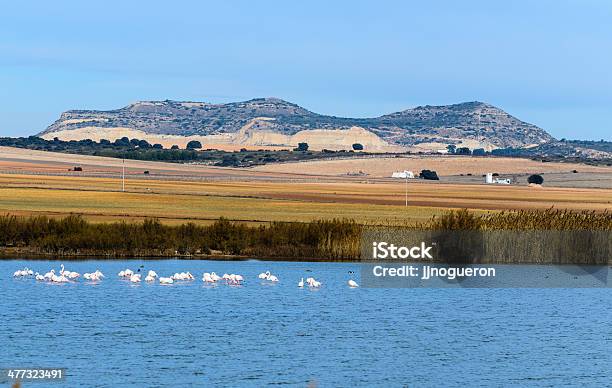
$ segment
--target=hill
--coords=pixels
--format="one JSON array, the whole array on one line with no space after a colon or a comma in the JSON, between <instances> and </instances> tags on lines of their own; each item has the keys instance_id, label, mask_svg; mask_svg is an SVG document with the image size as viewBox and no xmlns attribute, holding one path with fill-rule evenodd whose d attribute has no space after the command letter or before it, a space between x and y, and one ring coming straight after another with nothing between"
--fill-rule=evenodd
<instances>
[{"instance_id":1,"label":"hill","mask_svg":"<svg viewBox=\"0 0 612 388\"><path fill-rule=\"evenodd\" d=\"M355 143L361 143L367 151L433 150L444 149L448 144L487 149L536 146L554 140L546 131L531 124L526 123L491 105L480 102L470 102L444 106L422 106L374 118L347 118L317 114L292 103L276 98L260 98L247 101L223 104L212 104L201 102L159 101L146 101L134 103L120 109L107 111L85 110L72 110L63 113L60 118L39 135L47 140L56 137L62 140L102 139L113 140L124 137L144 139L153 143L185 145L188 140L198 140L209 145L295 147L298 142L306 142L314 149L349 149Z\"/></svg>"}]
</instances>

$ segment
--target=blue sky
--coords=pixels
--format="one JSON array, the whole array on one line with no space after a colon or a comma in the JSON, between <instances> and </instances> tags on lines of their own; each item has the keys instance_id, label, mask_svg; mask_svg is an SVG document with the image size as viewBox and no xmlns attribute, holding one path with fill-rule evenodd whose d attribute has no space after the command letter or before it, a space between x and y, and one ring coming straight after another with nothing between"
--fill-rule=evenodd
<instances>
[{"instance_id":1,"label":"blue sky","mask_svg":"<svg viewBox=\"0 0 612 388\"><path fill-rule=\"evenodd\" d=\"M283 98L319 113L356 117L375 116L419 105L435 105L477 100L491 103L526 121L539 125L557 137L612 140L612 1L316 1L176 1L171 2L143 1L39 1L4 2L0 16L0 136L37 134L67 109L114 109L138 100L167 99L225 102L270 96Z\"/></svg>"}]
</instances>

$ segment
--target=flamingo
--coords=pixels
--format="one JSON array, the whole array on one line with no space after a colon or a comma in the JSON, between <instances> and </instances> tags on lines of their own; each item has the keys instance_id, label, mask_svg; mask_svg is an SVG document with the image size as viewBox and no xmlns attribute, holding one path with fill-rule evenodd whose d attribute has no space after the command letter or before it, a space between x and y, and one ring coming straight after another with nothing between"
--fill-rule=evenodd
<instances>
[{"instance_id":1,"label":"flamingo","mask_svg":"<svg viewBox=\"0 0 612 388\"><path fill-rule=\"evenodd\" d=\"M37 271L35 274L35 279L38 281L42 281L46 280L44 276L39 274Z\"/></svg>"},{"instance_id":2,"label":"flamingo","mask_svg":"<svg viewBox=\"0 0 612 388\"><path fill-rule=\"evenodd\" d=\"M125 277L125 271L123 270L118 273L118 277Z\"/></svg>"},{"instance_id":3,"label":"flamingo","mask_svg":"<svg viewBox=\"0 0 612 388\"><path fill-rule=\"evenodd\" d=\"M221 280L221 276L220 278L215 272L213 272L210 274L211 280L212 278L214 282L216 282L220 280Z\"/></svg>"},{"instance_id":4,"label":"flamingo","mask_svg":"<svg viewBox=\"0 0 612 388\"><path fill-rule=\"evenodd\" d=\"M130 282L135 283L139 283L141 280L141 275L139 274L134 274L130 276Z\"/></svg>"},{"instance_id":5,"label":"flamingo","mask_svg":"<svg viewBox=\"0 0 612 388\"><path fill-rule=\"evenodd\" d=\"M64 271L63 275L69 279L73 280L78 278L79 276L80 278L80 274L76 272L66 271Z\"/></svg>"},{"instance_id":6,"label":"flamingo","mask_svg":"<svg viewBox=\"0 0 612 388\"><path fill-rule=\"evenodd\" d=\"M354 280L350 279L347 283L349 287L354 288L360 287L359 286Z\"/></svg>"},{"instance_id":7,"label":"flamingo","mask_svg":"<svg viewBox=\"0 0 612 388\"><path fill-rule=\"evenodd\" d=\"M22 277L29 276L33 275L33 272L26 267L24 269L15 271L13 275L15 277Z\"/></svg>"},{"instance_id":8,"label":"flamingo","mask_svg":"<svg viewBox=\"0 0 612 388\"><path fill-rule=\"evenodd\" d=\"M210 273L204 273L202 278L203 282L208 283L214 283L215 281L212 277Z\"/></svg>"},{"instance_id":9,"label":"flamingo","mask_svg":"<svg viewBox=\"0 0 612 388\"><path fill-rule=\"evenodd\" d=\"M269 276L268 274L267 280L273 282L277 282L280 280L275 276L270 274Z\"/></svg>"},{"instance_id":10,"label":"flamingo","mask_svg":"<svg viewBox=\"0 0 612 388\"><path fill-rule=\"evenodd\" d=\"M302 277L301 279L298 283L298 287L302 288L304 285L304 280Z\"/></svg>"},{"instance_id":11,"label":"flamingo","mask_svg":"<svg viewBox=\"0 0 612 388\"><path fill-rule=\"evenodd\" d=\"M258 278L264 280L262 279L267 279L270 275L270 271L266 271L265 273L260 273L258 276Z\"/></svg>"},{"instance_id":12,"label":"flamingo","mask_svg":"<svg viewBox=\"0 0 612 388\"><path fill-rule=\"evenodd\" d=\"M90 273L86 273L82 276L86 279L92 281L99 281L101 277L104 277L98 269L96 272Z\"/></svg>"},{"instance_id":13,"label":"flamingo","mask_svg":"<svg viewBox=\"0 0 612 388\"><path fill-rule=\"evenodd\" d=\"M315 280L316 281L314 281L309 285L314 288L318 288L322 285L321 284L320 282Z\"/></svg>"},{"instance_id":14,"label":"flamingo","mask_svg":"<svg viewBox=\"0 0 612 388\"><path fill-rule=\"evenodd\" d=\"M54 275L55 277L55 271L56 270L52 269L44 275L44 278L47 280L51 280Z\"/></svg>"},{"instance_id":15,"label":"flamingo","mask_svg":"<svg viewBox=\"0 0 612 388\"><path fill-rule=\"evenodd\" d=\"M147 276L147 277L150 276L154 278L157 278L158 276L156 272L152 270L149 270Z\"/></svg>"},{"instance_id":16,"label":"flamingo","mask_svg":"<svg viewBox=\"0 0 612 388\"><path fill-rule=\"evenodd\" d=\"M155 281L155 277L151 276L152 275L148 275L145 277L145 281L149 283L149 282L153 282Z\"/></svg>"},{"instance_id":17,"label":"flamingo","mask_svg":"<svg viewBox=\"0 0 612 388\"><path fill-rule=\"evenodd\" d=\"M231 274L229 276L229 283L233 285L240 285L241 283L244 279L241 275Z\"/></svg>"},{"instance_id":18,"label":"flamingo","mask_svg":"<svg viewBox=\"0 0 612 388\"><path fill-rule=\"evenodd\" d=\"M100 279L105 277L103 273L98 269L93 273L97 276L96 277Z\"/></svg>"},{"instance_id":19,"label":"flamingo","mask_svg":"<svg viewBox=\"0 0 612 388\"><path fill-rule=\"evenodd\" d=\"M60 276L54 274L51 278L51 281L57 283L64 283L68 282L68 280L64 275L60 275Z\"/></svg>"},{"instance_id":20,"label":"flamingo","mask_svg":"<svg viewBox=\"0 0 612 388\"><path fill-rule=\"evenodd\" d=\"M168 277L160 277L159 280L160 284L173 284L174 280L172 278Z\"/></svg>"}]
</instances>

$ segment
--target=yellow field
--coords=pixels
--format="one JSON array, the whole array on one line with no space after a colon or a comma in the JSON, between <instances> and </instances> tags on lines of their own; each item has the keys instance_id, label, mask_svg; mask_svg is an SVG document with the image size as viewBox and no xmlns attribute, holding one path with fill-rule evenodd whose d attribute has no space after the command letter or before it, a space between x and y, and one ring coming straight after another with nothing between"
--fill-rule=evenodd
<instances>
[{"instance_id":1,"label":"yellow field","mask_svg":"<svg viewBox=\"0 0 612 388\"><path fill-rule=\"evenodd\" d=\"M0 213L23 214L45 214L60 217L74 212L94 221L157 217L168 223L184 222L190 220L197 222L209 222L222 216L230 219L256 223L274 221L307 221L315 219L351 218L363 223L412 223L425 220L450 208L466 207L479 212L523 208L547 208L551 207L602 211L611 207L612 190L595 189L508 187L476 185L445 184L426 182L416 182L409 185L409 206L405 208L404 185L399 183L320 182L316 183L246 182L197 182L178 180L128 179L125 193L121 192L121 180L113 178L0 174Z\"/></svg>"},{"instance_id":2,"label":"yellow field","mask_svg":"<svg viewBox=\"0 0 612 388\"><path fill-rule=\"evenodd\" d=\"M247 196L249 185L217 184L197 184L181 182L170 182L132 181L127 189L133 192L110 191L119 187L119 180L100 178L78 178L11 176L0 175L0 213L23 214L41 214L61 216L73 213L80 214L93 221L103 221L152 217L157 217L168 223L192 221L199 222L209 222L220 217L249 222L290 221L304 221L347 217L366 223L377 223L384 219L394 223L423 221L443 210L426 207L412 207L377 205L368 205L353 203L315 202ZM149 192L145 186L152 187Z\"/></svg>"}]
</instances>

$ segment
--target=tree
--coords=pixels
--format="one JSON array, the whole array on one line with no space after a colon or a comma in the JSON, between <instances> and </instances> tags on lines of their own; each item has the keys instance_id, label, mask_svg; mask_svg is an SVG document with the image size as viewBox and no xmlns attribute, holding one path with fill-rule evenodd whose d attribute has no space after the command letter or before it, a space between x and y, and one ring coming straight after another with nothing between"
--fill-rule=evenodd
<instances>
[{"instance_id":1,"label":"tree","mask_svg":"<svg viewBox=\"0 0 612 388\"><path fill-rule=\"evenodd\" d=\"M186 146L187 149L201 149L202 147L202 146L201 142L194 140L190 141L189 141Z\"/></svg>"},{"instance_id":2,"label":"tree","mask_svg":"<svg viewBox=\"0 0 612 388\"><path fill-rule=\"evenodd\" d=\"M528 183L531 184L536 184L540 185L543 184L544 179L541 175L537 174L534 174L528 177Z\"/></svg>"},{"instance_id":3,"label":"tree","mask_svg":"<svg viewBox=\"0 0 612 388\"><path fill-rule=\"evenodd\" d=\"M420 174L420 176L422 179L429 180L439 180L439 178L437 175L436 171L430 170L422 170Z\"/></svg>"},{"instance_id":4,"label":"tree","mask_svg":"<svg viewBox=\"0 0 612 388\"><path fill-rule=\"evenodd\" d=\"M302 143L298 143L298 147L293 150L297 151L306 151L310 148L309 147L308 143L304 143L306 142Z\"/></svg>"},{"instance_id":5,"label":"tree","mask_svg":"<svg viewBox=\"0 0 612 388\"><path fill-rule=\"evenodd\" d=\"M177 145L172 145L171 148L173 150L178 150L179 148L179 146Z\"/></svg>"},{"instance_id":6,"label":"tree","mask_svg":"<svg viewBox=\"0 0 612 388\"><path fill-rule=\"evenodd\" d=\"M461 148L457 148L455 154L460 155L471 155L471 152L469 148L467 147L459 147Z\"/></svg>"},{"instance_id":7,"label":"tree","mask_svg":"<svg viewBox=\"0 0 612 388\"><path fill-rule=\"evenodd\" d=\"M451 144L446 147L447 149L449 154L454 154L456 151L456 146L452 144Z\"/></svg>"},{"instance_id":8,"label":"tree","mask_svg":"<svg viewBox=\"0 0 612 388\"><path fill-rule=\"evenodd\" d=\"M155 149L163 149L163 146L160 144L154 144L152 147Z\"/></svg>"},{"instance_id":9,"label":"tree","mask_svg":"<svg viewBox=\"0 0 612 388\"><path fill-rule=\"evenodd\" d=\"M486 155L486 151L482 148L477 148L472 151L472 155L475 156L484 156Z\"/></svg>"},{"instance_id":10,"label":"tree","mask_svg":"<svg viewBox=\"0 0 612 388\"><path fill-rule=\"evenodd\" d=\"M356 143L352 145L353 150L358 151L360 151L364 149L363 145L359 143Z\"/></svg>"},{"instance_id":11,"label":"tree","mask_svg":"<svg viewBox=\"0 0 612 388\"><path fill-rule=\"evenodd\" d=\"M139 140L137 144L139 148L145 148L145 149L150 147L150 144L145 140Z\"/></svg>"},{"instance_id":12,"label":"tree","mask_svg":"<svg viewBox=\"0 0 612 388\"><path fill-rule=\"evenodd\" d=\"M113 143L117 146L129 147L130 145L130 141L128 137L123 137L119 139L114 140L116 141Z\"/></svg>"}]
</instances>

